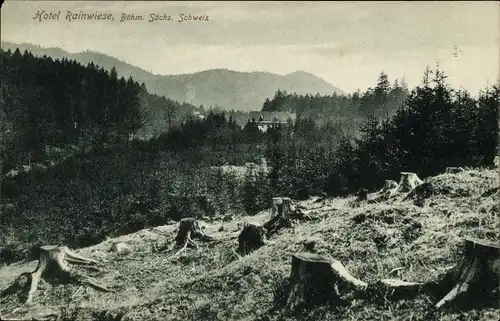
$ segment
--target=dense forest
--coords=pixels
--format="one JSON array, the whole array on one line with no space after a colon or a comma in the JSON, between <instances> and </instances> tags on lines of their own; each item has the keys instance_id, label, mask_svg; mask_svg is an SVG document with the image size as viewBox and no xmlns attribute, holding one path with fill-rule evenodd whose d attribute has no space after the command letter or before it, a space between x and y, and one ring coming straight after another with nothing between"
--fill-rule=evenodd
<instances>
[{"instance_id":1,"label":"dense forest","mask_svg":"<svg viewBox=\"0 0 500 321\"><path fill-rule=\"evenodd\" d=\"M374 117L380 119L391 117L404 102L409 92L404 77L401 81L396 79L391 86L387 73L381 72L376 85L374 88L368 88L363 94L359 90L353 94L341 95L334 93L331 95L322 96L318 94L314 95L303 95L291 94L284 91L278 90L272 99L266 99L263 105L262 111L287 111L296 113L298 118L312 118L321 123L334 123L343 127L344 132L350 134L358 133L359 125L363 123L367 117Z\"/></svg>"},{"instance_id":2,"label":"dense forest","mask_svg":"<svg viewBox=\"0 0 500 321\"><path fill-rule=\"evenodd\" d=\"M288 196L298 199L321 193L336 196L354 193L361 188L374 189L380 187L384 180L398 178L400 171L413 171L423 177L441 172L446 166L491 166L497 153L499 86L487 87L475 98L465 91L450 89L443 71L426 69L421 84L410 91L402 80L390 83L387 74L381 73L374 88L348 95L317 96L289 94L281 90L263 103L263 111L295 111L299 116L294 123L277 125L262 133L253 121L240 126L242 114L210 110L148 94L144 86L131 79L118 78L115 70L106 71L91 63L86 66L64 59L36 58L27 52L17 52L1 52L1 120L2 204L0 245L14 245L24 248L41 243L62 243L77 247L99 242L106 236L117 235L189 216L253 213L267 207L272 196ZM212 168L223 165L244 165L249 162L258 162L262 155L266 157L269 171L248 172L242 179L234 173ZM11 172L23 165L32 165L30 171ZM195 111L203 112L206 117L196 117Z\"/></svg>"},{"instance_id":3,"label":"dense forest","mask_svg":"<svg viewBox=\"0 0 500 321\"><path fill-rule=\"evenodd\" d=\"M269 152L273 171L283 184L286 176L290 181L288 186L300 187L313 186L332 195L343 193L352 193L361 188L373 189L382 184L384 179L397 179L399 172L407 170L413 171L424 177L437 174L449 166L491 166L497 153L498 133L498 124L499 88L495 86L483 90L477 99L462 90L456 91L447 86L445 74L439 69L433 72L427 68L424 73L422 84L411 91L406 99L395 111L393 116L388 118L378 118L373 114L369 115L359 128L360 137L342 136L337 146L329 149L318 147L318 139L314 138L315 129L306 130L312 137L301 143L288 138L273 147ZM290 188L277 184L272 189L286 193ZM303 170L293 170L300 165Z\"/></svg>"},{"instance_id":4,"label":"dense forest","mask_svg":"<svg viewBox=\"0 0 500 321\"><path fill-rule=\"evenodd\" d=\"M86 66L64 58L55 60L46 56L38 58L26 51L22 54L17 51L0 51L2 81L1 85L2 121L2 163L4 172L23 164L54 162L56 156L77 153L84 153L111 145L125 144L132 134L142 137L150 137L170 126L181 123L186 116L199 109L194 106L149 94L144 87L132 79L118 78L115 68L108 71L91 63Z\"/></svg>"},{"instance_id":5,"label":"dense forest","mask_svg":"<svg viewBox=\"0 0 500 321\"><path fill-rule=\"evenodd\" d=\"M131 79L118 79L115 69L108 72L91 64L86 68L74 62L65 59L55 62L46 57L39 59L28 53L22 55L16 50L12 55L8 52L2 52L1 60L3 121L5 127L2 145L6 148L2 155L4 165L7 169L18 163L28 164L40 161L46 147L60 148L70 146L78 151L87 152L90 148L103 150L107 145L123 144L128 141L128 135L142 127L142 116L139 110L139 94L142 89L140 85Z\"/></svg>"}]
</instances>

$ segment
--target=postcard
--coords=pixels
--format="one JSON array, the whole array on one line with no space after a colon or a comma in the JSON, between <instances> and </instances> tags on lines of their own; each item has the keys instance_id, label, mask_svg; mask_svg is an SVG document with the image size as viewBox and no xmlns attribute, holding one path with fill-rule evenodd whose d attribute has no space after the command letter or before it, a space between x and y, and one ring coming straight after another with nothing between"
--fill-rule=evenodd
<instances>
[{"instance_id":1,"label":"postcard","mask_svg":"<svg viewBox=\"0 0 500 321\"><path fill-rule=\"evenodd\" d=\"M281 320L500 320L500 212L499 201L500 6L498 1L26 1L5 0L1 8L0 97L0 320L228 320L276 321Z\"/></svg>"}]
</instances>

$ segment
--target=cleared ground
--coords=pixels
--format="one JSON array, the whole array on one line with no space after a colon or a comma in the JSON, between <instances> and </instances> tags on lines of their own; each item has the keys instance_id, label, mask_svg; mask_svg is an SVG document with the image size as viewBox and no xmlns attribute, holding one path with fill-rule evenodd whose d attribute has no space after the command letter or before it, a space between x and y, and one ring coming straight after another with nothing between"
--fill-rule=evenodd
<instances>
[{"instance_id":1,"label":"cleared ground","mask_svg":"<svg viewBox=\"0 0 500 321\"><path fill-rule=\"evenodd\" d=\"M382 278L398 278L409 281L425 281L436 280L457 263L460 256L463 237L470 236L499 242L500 238L500 216L498 171L494 170L469 170L456 174L444 174L424 180L433 188L404 202L403 197L376 204L363 204L359 207L351 207L354 198L340 198L317 202L313 199L299 203L306 207L309 215L319 217L320 221L296 224L293 228L283 230L269 240L267 245L240 259L231 250L237 248L237 237L244 221L262 223L269 218L270 210L256 216L235 218L232 222L212 221L199 221L205 232L219 240L212 243L200 243L198 251L189 249L177 257L171 257L172 251L157 253L155 246L173 242L178 225L168 225L141 231L115 239L127 242L134 249L130 255L122 256L109 252L111 240L88 248L76 250L79 254L102 262L102 271L96 272L80 267L74 268L93 277L97 282L115 290L115 293L101 293L85 286L41 284L31 307L24 306L14 294L0 298L0 313L9 318L25 318L48 312L58 313L60 320L399 320L429 320L428 309L432 303L425 296L414 300L379 304L355 301L349 306L336 309L324 307L296 317L284 317L277 311L272 311L275 291L290 273L291 254L304 251L305 241L316 240L316 253L339 259L355 277L367 282ZM500 320L500 310L484 309L476 311L440 313L431 317L435 320ZM37 261L12 264L0 268L0 290L7 288L21 273L35 270Z\"/></svg>"}]
</instances>

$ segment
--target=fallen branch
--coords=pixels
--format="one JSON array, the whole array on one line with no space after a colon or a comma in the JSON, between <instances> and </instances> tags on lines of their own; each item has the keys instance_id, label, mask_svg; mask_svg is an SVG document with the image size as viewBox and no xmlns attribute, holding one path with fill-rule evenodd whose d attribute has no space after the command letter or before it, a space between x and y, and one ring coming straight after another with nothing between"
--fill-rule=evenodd
<instances>
[{"instance_id":1,"label":"fallen branch","mask_svg":"<svg viewBox=\"0 0 500 321\"><path fill-rule=\"evenodd\" d=\"M0 316L0 321L43 321L54 320L58 318L59 316L56 314L45 314L47 315L42 315L38 317L34 317L34 316L30 318L29 319L25 317L19 318L7 318L1 315Z\"/></svg>"},{"instance_id":2,"label":"fallen branch","mask_svg":"<svg viewBox=\"0 0 500 321\"><path fill-rule=\"evenodd\" d=\"M403 267L397 267L399 268L395 268L388 272L388 275L392 275L394 272L398 272L398 271L406 269Z\"/></svg>"},{"instance_id":3,"label":"fallen branch","mask_svg":"<svg viewBox=\"0 0 500 321\"><path fill-rule=\"evenodd\" d=\"M446 167L445 172L445 173L450 174L455 174L465 172L464 168L460 167Z\"/></svg>"},{"instance_id":4,"label":"fallen branch","mask_svg":"<svg viewBox=\"0 0 500 321\"><path fill-rule=\"evenodd\" d=\"M383 279L369 284L366 293L366 297L371 300L382 299L383 301L390 300L411 299L424 292L426 289L427 284L423 283L415 282L410 282L397 279Z\"/></svg>"},{"instance_id":5,"label":"fallen branch","mask_svg":"<svg viewBox=\"0 0 500 321\"><path fill-rule=\"evenodd\" d=\"M237 253L237 251L233 248L231 248L232 253L235 254L235 255L239 260L242 256L241 255Z\"/></svg>"}]
</instances>

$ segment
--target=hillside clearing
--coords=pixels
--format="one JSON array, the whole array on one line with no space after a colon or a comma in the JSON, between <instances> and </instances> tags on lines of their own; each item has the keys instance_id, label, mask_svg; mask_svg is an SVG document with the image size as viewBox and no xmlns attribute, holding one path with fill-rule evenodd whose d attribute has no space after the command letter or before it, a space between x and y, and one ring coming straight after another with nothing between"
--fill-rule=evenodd
<instances>
[{"instance_id":1,"label":"hillside clearing","mask_svg":"<svg viewBox=\"0 0 500 321\"><path fill-rule=\"evenodd\" d=\"M156 244L172 244L179 224L166 225L119 237L114 240L127 243L133 250L130 254L121 256L110 252L112 240L74 251L80 255L102 262L104 270L91 272L93 279L116 292L103 294L85 286L41 284L31 307L23 306L15 295L9 295L0 299L0 314L8 318L33 316L39 313L58 313L61 320L424 320L500 320L500 309L485 309L462 312L445 312L429 316L430 299L422 296L414 300L378 304L354 300L350 306L338 307L321 307L298 316L285 318L277 311L273 311L275 294L280 285L290 275L291 254L304 251L304 244L311 240L315 242L315 253L339 259L353 276L367 282L383 278L397 278L407 281L429 281L438 279L459 260L463 237L469 236L499 242L500 209L497 189L499 185L498 171L481 169L452 174L443 174L423 180L430 188L416 190L405 199L399 198L376 204L363 203L358 207L350 207L355 197L330 199L318 204L312 199L298 203L307 209L309 215L320 217L319 221L296 224L293 228L280 230L266 245L239 260L232 250L238 247L237 238L243 222L264 223L269 217L271 211L265 211L256 216L235 218L231 223L220 220L198 222L205 233L220 241L199 243L199 250L190 249L175 257L169 252L154 251ZM0 290L7 288L21 273L32 271L37 267L35 262L17 262L0 268Z\"/></svg>"}]
</instances>

